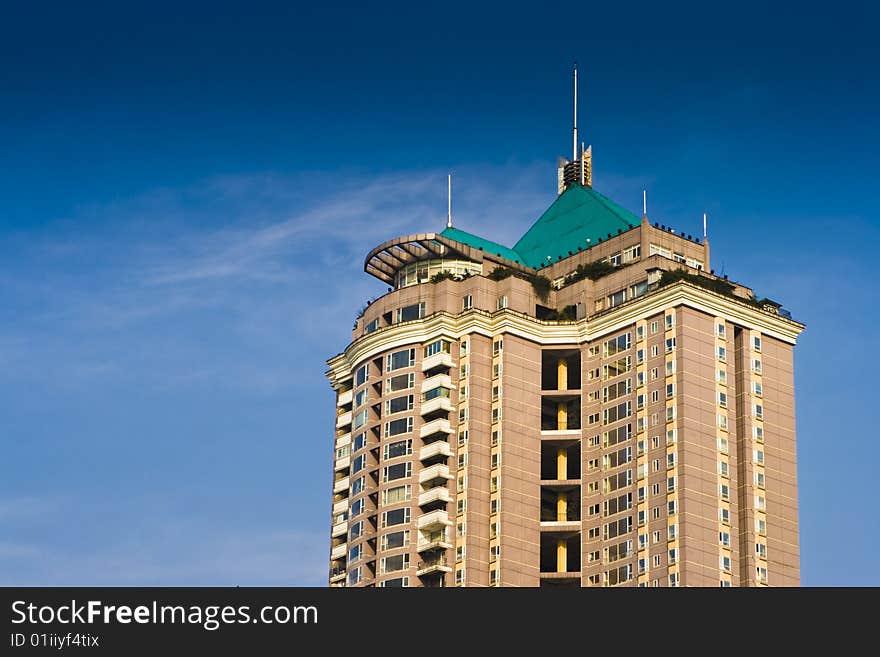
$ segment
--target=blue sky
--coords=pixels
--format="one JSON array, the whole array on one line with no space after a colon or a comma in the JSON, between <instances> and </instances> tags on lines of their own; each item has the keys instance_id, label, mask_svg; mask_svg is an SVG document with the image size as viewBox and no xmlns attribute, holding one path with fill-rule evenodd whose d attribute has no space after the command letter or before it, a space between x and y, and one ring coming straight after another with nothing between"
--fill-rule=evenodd
<instances>
[{"instance_id":1,"label":"blue sky","mask_svg":"<svg viewBox=\"0 0 880 657\"><path fill-rule=\"evenodd\" d=\"M708 211L714 267L782 303L807 327L796 349L796 368L803 584L879 585L872 547L880 537L876 505L871 345L879 336L873 261L880 239L876 213L878 129L877 9L844 1L815 13L802 5L708 7L704 4L591 9L582 4L477 7L475 3L339 5L132 2L119 6L15 7L0 28L0 585L322 585L326 578L333 395L324 377L325 360L346 346L357 309L386 288L362 272L363 255L385 238L443 227L446 171L454 171L456 226L511 245L555 197L555 158L570 150L570 64L577 58L581 74L581 134L594 148L594 187L636 212L647 188L651 219L695 234Z\"/></svg>"}]
</instances>

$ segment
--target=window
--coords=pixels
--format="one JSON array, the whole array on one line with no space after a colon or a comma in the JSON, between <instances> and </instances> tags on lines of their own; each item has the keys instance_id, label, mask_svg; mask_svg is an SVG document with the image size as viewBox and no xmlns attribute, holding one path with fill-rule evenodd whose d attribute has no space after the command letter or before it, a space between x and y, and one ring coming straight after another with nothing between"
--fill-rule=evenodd
<instances>
[{"instance_id":1,"label":"window","mask_svg":"<svg viewBox=\"0 0 880 657\"><path fill-rule=\"evenodd\" d=\"M634 299L647 293L648 289L648 281L646 280L638 283L629 287L629 293L630 299Z\"/></svg>"},{"instance_id":2,"label":"window","mask_svg":"<svg viewBox=\"0 0 880 657\"><path fill-rule=\"evenodd\" d=\"M348 562L350 563L354 562L358 560L362 557L362 548L361 544L357 544L349 551L348 558Z\"/></svg>"},{"instance_id":3,"label":"window","mask_svg":"<svg viewBox=\"0 0 880 657\"><path fill-rule=\"evenodd\" d=\"M719 338L725 338L726 334L725 324L718 324L716 327L716 333Z\"/></svg>"},{"instance_id":4,"label":"window","mask_svg":"<svg viewBox=\"0 0 880 657\"><path fill-rule=\"evenodd\" d=\"M354 569L349 571L347 578L348 587L358 583L362 580L362 568L363 567L359 566Z\"/></svg>"},{"instance_id":5,"label":"window","mask_svg":"<svg viewBox=\"0 0 880 657\"><path fill-rule=\"evenodd\" d=\"M762 559L767 559L767 548L766 544L760 543L756 543L755 548L756 546L756 557Z\"/></svg>"},{"instance_id":6,"label":"window","mask_svg":"<svg viewBox=\"0 0 880 657\"><path fill-rule=\"evenodd\" d=\"M603 456L604 466L605 469L610 469L627 463L632 460L632 447L627 447Z\"/></svg>"},{"instance_id":7,"label":"window","mask_svg":"<svg viewBox=\"0 0 880 657\"><path fill-rule=\"evenodd\" d=\"M716 374L716 380L719 384L723 385L727 385L727 378L725 370L719 369Z\"/></svg>"},{"instance_id":8,"label":"window","mask_svg":"<svg viewBox=\"0 0 880 657\"><path fill-rule=\"evenodd\" d=\"M491 455L491 463L490 467L494 469L499 467L501 458L500 459L500 454L496 453L495 453Z\"/></svg>"},{"instance_id":9,"label":"window","mask_svg":"<svg viewBox=\"0 0 880 657\"><path fill-rule=\"evenodd\" d=\"M358 429L366 423L368 419L368 409L365 408L361 411L355 414L353 418L353 429L356 430Z\"/></svg>"},{"instance_id":10,"label":"window","mask_svg":"<svg viewBox=\"0 0 880 657\"><path fill-rule=\"evenodd\" d=\"M716 350L717 359L722 362L726 362L726 348L719 345Z\"/></svg>"},{"instance_id":11,"label":"window","mask_svg":"<svg viewBox=\"0 0 880 657\"><path fill-rule=\"evenodd\" d=\"M413 409L414 396L410 394L386 400L385 405L385 409L386 415L407 411Z\"/></svg>"},{"instance_id":12,"label":"window","mask_svg":"<svg viewBox=\"0 0 880 657\"><path fill-rule=\"evenodd\" d=\"M672 337L674 338L668 338L666 341L666 353L670 353L675 350L676 344L676 338Z\"/></svg>"},{"instance_id":13,"label":"window","mask_svg":"<svg viewBox=\"0 0 880 657\"><path fill-rule=\"evenodd\" d=\"M387 557L380 558L380 573L384 574L385 573L398 571L407 569L409 566L409 554L403 554Z\"/></svg>"},{"instance_id":14,"label":"window","mask_svg":"<svg viewBox=\"0 0 880 657\"><path fill-rule=\"evenodd\" d=\"M468 410L467 406L459 409L459 417L458 419L459 423L467 422L468 418Z\"/></svg>"},{"instance_id":15,"label":"window","mask_svg":"<svg viewBox=\"0 0 880 657\"><path fill-rule=\"evenodd\" d=\"M673 548L668 551L668 562L670 565L674 564L678 562L678 548Z\"/></svg>"},{"instance_id":16,"label":"window","mask_svg":"<svg viewBox=\"0 0 880 657\"><path fill-rule=\"evenodd\" d=\"M384 434L385 438L405 433L413 431L413 420L412 416L407 418L403 418L385 423Z\"/></svg>"},{"instance_id":17,"label":"window","mask_svg":"<svg viewBox=\"0 0 880 657\"><path fill-rule=\"evenodd\" d=\"M637 455L640 456L644 455L646 451L646 442L643 438L637 441Z\"/></svg>"},{"instance_id":18,"label":"window","mask_svg":"<svg viewBox=\"0 0 880 657\"><path fill-rule=\"evenodd\" d=\"M730 500L730 492L728 484L720 484L720 495L721 499L726 500Z\"/></svg>"},{"instance_id":19,"label":"window","mask_svg":"<svg viewBox=\"0 0 880 657\"><path fill-rule=\"evenodd\" d=\"M501 418L502 412L500 407L498 408L493 408L491 418L492 416L492 422L495 423L499 422Z\"/></svg>"},{"instance_id":20,"label":"window","mask_svg":"<svg viewBox=\"0 0 880 657\"><path fill-rule=\"evenodd\" d=\"M752 365L752 369L754 373L761 374L762 372L762 365L761 360L757 359L753 359Z\"/></svg>"},{"instance_id":21,"label":"window","mask_svg":"<svg viewBox=\"0 0 880 657\"><path fill-rule=\"evenodd\" d=\"M345 445L336 449L336 459L340 459L344 458L350 454L350 445Z\"/></svg>"},{"instance_id":22,"label":"window","mask_svg":"<svg viewBox=\"0 0 880 657\"><path fill-rule=\"evenodd\" d=\"M436 398L444 397L446 398L450 398L450 389L443 387L435 387L423 393L422 401L426 402ZM460 398L465 399L467 398L467 386L462 386L459 392Z\"/></svg>"},{"instance_id":23,"label":"window","mask_svg":"<svg viewBox=\"0 0 880 657\"><path fill-rule=\"evenodd\" d=\"M369 388L365 388L359 392L355 394L354 399L354 403L353 408L357 408L363 405L368 402L369 392Z\"/></svg>"},{"instance_id":24,"label":"window","mask_svg":"<svg viewBox=\"0 0 880 657\"><path fill-rule=\"evenodd\" d=\"M756 404L754 406L754 417L759 420L763 420L763 409L762 405Z\"/></svg>"},{"instance_id":25,"label":"window","mask_svg":"<svg viewBox=\"0 0 880 657\"><path fill-rule=\"evenodd\" d=\"M669 541L675 540L677 535L677 524L673 524L668 526L667 531Z\"/></svg>"},{"instance_id":26,"label":"window","mask_svg":"<svg viewBox=\"0 0 880 657\"><path fill-rule=\"evenodd\" d=\"M500 393L500 386L496 385L495 384L492 388L492 401L496 401L499 399Z\"/></svg>"},{"instance_id":27,"label":"window","mask_svg":"<svg viewBox=\"0 0 880 657\"><path fill-rule=\"evenodd\" d=\"M464 430L459 432L458 437L458 446L462 447L467 444L468 438L468 430Z\"/></svg>"},{"instance_id":28,"label":"window","mask_svg":"<svg viewBox=\"0 0 880 657\"><path fill-rule=\"evenodd\" d=\"M653 557L652 564L654 568L657 568L661 566L662 559L661 555L657 554L656 553Z\"/></svg>"},{"instance_id":29,"label":"window","mask_svg":"<svg viewBox=\"0 0 880 657\"><path fill-rule=\"evenodd\" d=\"M607 425L621 419L628 417L632 414L632 401L627 401L607 409L604 409L603 414L603 423Z\"/></svg>"},{"instance_id":30,"label":"window","mask_svg":"<svg viewBox=\"0 0 880 657\"><path fill-rule=\"evenodd\" d=\"M671 258L671 251L668 249L651 243L649 250L649 255L653 255L658 254L666 258Z\"/></svg>"},{"instance_id":31,"label":"window","mask_svg":"<svg viewBox=\"0 0 880 657\"><path fill-rule=\"evenodd\" d=\"M392 377L386 380L385 394L386 394L407 389L414 387L414 376L413 372L408 374L403 374Z\"/></svg>"},{"instance_id":32,"label":"window","mask_svg":"<svg viewBox=\"0 0 880 657\"><path fill-rule=\"evenodd\" d=\"M491 433L491 447L495 447L499 444L500 438L500 430L493 430Z\"/></svg>"},{"instance_id":33,"label":"window","mask_svg":"<svg viewBox=\"0 0 880 657\"><path fill-rule=\"evenodd\" d=\"M723 392L719 392L718 395L718 403L719 407L723 408L727 408L727 393Z\"/></svg>"},{"instance_id":34,"label":"window","mask_svg":"<svg viewBox=\"0 0 880 657\"><path fill-rule=\"evenodd\" d=\"M383 505L390 505L401 502L410 500L412 496L411 493L412 489L411 485L404 485L391 488L383 491Z\"/></svg>"},{"instance_id":35,"label":"window","mask_svg":"<svg viewBox=\"0 0 880 657\"><path fill-rule=\"evenodd\" d=\"M355 387L359 386L365 383L368 379L369 369L369 365L365 364L359 368L356 372L355 379Z\"/></svg>"},{"instance_id":36,"label":"window","mask_svg":"<svg viewBox=\"0 0 880 657\"><path fill-rule=\"evenodd\" d=\"M766 567L760 566L756 566L756 577L758 582L764 584L768 583L768 572Z\"/></svg>"},{"instance_id":37,"label":"window","mask_svg":"<svg viewBox=\"0 0 880 657\"><path fill-rule=\"evenodd\" d=\"M667 480L667 492L670 493L675 491L676 487L676 479L673 475L673 477L668 477Z\"/></svg>"},{"instance_id":38,"label":"window","mask_svg":"<svg viewBox=\"0 0 880 657\"><path fill-rule=\"evenodd\" d=\"M760 495L755 495L755 506L756 510L766 511L766 500L764 496Z\"/></svg>"},{"instance_id":39,"label":"window","mask_svg":"<svg viewBox=\"0 0 880 657\"><path fill-rule=\"evenodd\" d=\"M640 364L644 362L645 358L645 350L643 349L638 349L636 352L636 360L637 364Z\"/></svg>"},{"instance_id":40,"label":"window","mask_svg":"<svg viewBox=\"0 0 880 657\"><path fill-rule=\"evenodd\" d=\"M595 539L599 538L600 532L600 528L598 527L593 527L588 530L588 538L591 539Z\"/></svg>"},{"instance_id":41,"label":"window","mask_svg":"<svg viewBox=\"0 0 880 657\"><path fill-rule=\"evenodd\" d=\"M467 339L460 341L460 356L466 356L468 352L468 341Z\"/></svg>"},{"instance_id":42,"label":"window","mask_svg":"<svg viewBox=\"0 0 880 657\"><path fill-rule=\"evenodd\" d=\"M651 380L656 380L658 377L659 371L657 367L655 367L651 369Z\"/></svg>"},{"instance_id":43,"label":"window","mask_svg":"<svg viewBox=\"0 0 880 657\"><path fill-rule=\"evenodd\" d=\"M666 408L666 421L669 422L673 421L676 417L676 406L671 406Z\"/></svg>"},{"instance_id":44,"label":"window","mask_svg":"<svg viewBox=\"0 0 880 657\"><path fill-rule=\"evenodd\" d=\"M672 468L675 466L676 462L676 454L674 453L669 453L671 454L667 454L667 468Z\"/></svg>"},{"instance_id":45,"label":"window","mask_svg":"<svg viewBox=\"0 0 880 657\"><path fill-rule=\"evenodd\" d=\"M456 549L456 561L461 561L464 559L466 551L465 550L465 546L458 546Z\"/></svg>"},{"instance_id":46,"label":"window","mask_svg":"<svg viewBox=\"0 0 880 657\"><path fill-rule=\"evenodd\" d=\"M647 534L638 534L638 549L641 550L646 549L648 544Z\"/></svg>"},{"instance_id":47,"label":"window","mask_svg":"<svg viewBox=\"0 0 880 657\"><path fill-rule=\"evenodd\" d=\"M381 549L385 550L403 547L409 545L409 537L410 533L408 529L402 531L398 531L383 535L381 541Z\"/></svg>"},{"instance_id":48,"label":"window","mask_svg":"<svg viewBox=\"0 0 880 657\"><path fill-rule=\"evenodd\" d=\"M761 352L761 337L759 336L753 336L753 347L754 351L759 352Z\"/></svg>"},{"instance_id":49,"label":"window","mask_svg":"<svg viewBox=\"0 0 880 657\"><path fill-rule=\"evenodd\" d=\"M730 525L730 512L728 508L720 508L719 511L719 518L722 523L726 525Z\"/></svg>"},{"instance_id":50,"label":"window","mask_svg":"<svg viewBox=\"0 0 880 657\"><path fill-rule=\"evenodd\" d=\"M756 396L761 397L762 395L762 386L761 382L753 382L752 387L752 393Z\"/></svg>"},{"instance_id":51,"label":"window","mask_svg":"<svg viewBox=\"0 0 880 657\"><path fill-rule=\"evenodd\" d=\"M364 521L362 520L351 525L349 531L349 540L352 541L359 537L363 534Z\"/></svg>"},{"instance_id":52,"label":"window","mask_svg":"<svg viewBox=\"0 0 880 657\"><path fill-rule=\"evenodd\" d=\"M473 306L473 299L471 295L467 295L463 297L462 309L465 310L471 309Z\"/></svg>"},{"instance_id":53,"label":"window","mask_svg":"<svg viewBox=\"0 0 880 657\"><path fill-rule=\"evenodd\" d=\"M677 500L671 500L667 502L667 515L675 515L677 512Z\"/></svg>"},{"instance_id":54,"label":"window","mask_svg":"<svg viewBox=\"0 0 880 657\"><path fill-rule=\"evenodd\" d=\"M499 511L499 500L497 499L492 499L490 502L490 514L497 514Z\"/></svg>"},{"instance_id":55,"label":"window","mask_svg":"<svg viewBox=\"0 0 880 657\"><path fill-rule=\"evenodd\" d=\"M600 414L597 413L593 414L589 414L587 420L587 424L594 424L599 422L599 415Z\"/></svg>"},{"instance_id":56,"label":"window","mask_svg":"<svg viewBox=\"0 0 880 657\"><path fill-rule=\"evenodd\" d=\"M441 353L449 353L450 349L450 342L443 340L437 340L425 346L424 353L425 358Z\"/></svg>"},{"instance_id":57,"label":"window","mask_svg":"<svg viewBox=\"0 0 880 657\"><path fill-rule=\"evenodd\" d=\"M611 429L603 434L603 444L607 447L630 439L632 435L632 424L626 424L613 429Z\"/></svg>"},{"instance_id":58,"label":"window","mask_svg":"<svg viewBox=\"0 0 880 657\"><path fill-rule=\"evenodd\" d=\"M626 333L606 341L603 348L605 357L609 357L619 352L629 349L631 345L631 333Z\"/></svg>"},{"instance_id":59,"label":"window","mask_svg":"<svg viewBox=\"0 0 880 657\"><path fill-rule=\"evenodd\" d=\"M631 531L632 527L632 516L628 516L621 519L604 525L603 530L604 539L606 540L623 535Z\"/></svg>"},{"instance_id":60,"label":"window","mask_svg":"<svg viewBox=\"0 0 880 657\"><path fill-rule=\"evenodd\" d=\"M659 519L661 515L661 507L657 506L652 509L652 519Z\"/></svg>"},{"instance_id":61,"label":"window","mask_svg":"<svg viewBox=\"0 0 880 657\"><path fill-rule=\"evenodd\" d=\"M383 512L381 515L381 526L384 527L408 523L410 519L410 510L408 507Z\"/></svg>"},{"instance_id":62,"label":"window","mask_svg":"<svg viewBox=\"0 0 880 657\"><path fill-rule=\"evenodd\" d=\"M603 482L603 489L605 493L609 493L620 488L626 487L632 484L632 469L627 470L605 478Z\"/></svg>"},{"instance_id":63,"label":"window","mask_svg":"<svg viewBox=\"0 0 880 657\"><path fill-rule=\"evenodd\" d=\"M461 468L466 466L467 464L467 453L459 453L457 459L458 467Z\"/></svg>"},{"instance_id":64,"label":"window","mask_svg":"<svg viewBox=\"0 0 880 657\"><path fill-rule=\"evenodd\" d=\"M387 355L386 371L390 371L402 368L414 366L415 360L415 349L411 348L398 351Z\"/></svg>"},{"instance_id":65,"label":"window","mask_svg":"<svg viewBox=\"0 0 880 657\"><path fill-rule=\"evenodd\" d=\"M636 375L636 384L639 388L645 384L645 373L643 372L638 372Z\"/></svg>"},{"instance_id":66,"label":"window","mask_svg":"<svg viewBox=\"0 0 880 657\"><path fill-rule=\"evenodd\" d=\"M637 490L637 494L638 500L639 502L643 502L645 500L646 496L646 489L644 486L640 486Z\"/></svg>"},{"instance_id":67,"label":"window","mask_svg":"<svg viewBox=\"0 0 880 657\"><path fill-rule=\"evenodd\" d=\"M409 321L422 318L425 316L425 305L424 301L419 303L403 307L397 309L397 322Z\"/></svg>"},{"instance_id":68,"label":"window","mask_svg":"<svg viewBox=\"0 0 880 657\"><path fill-rule=\"evenodd\" d=\"M671 429L666 431L666 444L669 445L674 444L677 440L677 429Z\"/></svg>"},{"instance_id":69,"label":"window","mask_svg":"<svg viewBox=\"0 0 880 657\"><path fill-rule=\"evenodd\" d=\"M671 360L666 363L666 376L670 376L675 373L676 366L676 362L675 360Z\"/></svg>"},{"instance_id":70,"label":"window","mask_svg":"<svg viewBox=\"0 0 880 657\"><path fill-rule=\"evenodd\" d=\"M666 387L666 397L667 399L671 399L675 394L675 384L667 384Z\"/></svg>"},{"instance_id":71,"label":"window","mask_svg":"<svg viewBox=\"0 0 880 657\"><path fill-rule=\"evenodd\" d=\"M622 263L622 256L620 252L619 252L610 256L608 260L611 265L616 266L620 266Z\"/></svg>"},{"instance_id":72,"label":"window","mask_svg":"<svg viewBox=\"0 0 880 657\"><path fill-rule=\"evenodd\" d=\"M727 454L729 450L729 443L727 437L718 437L718 449L722 454Z\"/></svg>"},{"instance_id":73,"label":"window","mask_svg":"<svg viewBox=\"0 0 880 657\"><path fill-rule=\"evenodd\" d=\"M466 572L462 569L463 570L457 570L455 573L455 585L459 585L463 584L465 577L464 572Z\"/></svg>"},{"instance_id":74,"label":"window","mask_svg":"<svg viewBox=\"0 0 880 657\"><path fill-rule=\"evenodd\" d=\"M389 459L412 454L412 440L410 439L389 443L384 446L384 459Z\"/></svg>"},{"instance_id":75,"label":"window","mask_svg":"<svg viewBox=\"0 0 880 657\"><path fill-rule=\"evenodd\" d=\"M468 376L469 374L469 364L462 364L460 367L460 378L464 378Z\"/></svg>"},{"instance_id":76,"label":"window","mask_svg":"<svg viewBox=\"0 0 880 657\"><path fill-rule=\"evenodd\" d=\"M606 517L632 508L632 493L627 493L607 500L603 503L603 510ZM596 506L598 513L598 503Z\"/></svg>"},{"instance_id":77,"label":"window","mask_svg":"<svg viewBox=\"0 0 880 657\"><path fill-rule=\"evenodd\" d=\"M724 555L720 557L720 567L723 572L730 572L731 568L731 561L730 556Z\"/></svg>"},{"instance_id":78,"label":"window","mask_svg":"<svg viewBox=\"0 0 880 657\"><path fill-rule=\"evenodd\" d=\"M650 324L650 333L655 335L658 331L659 325L657 321L652 321Z\"/></svg>"},{"instance_id":79,"label":"window","mask_svg":"<svg viewBox=\"0 0 880 657\"><path fill-rule=\"evenodd\" d=\"M627 356L616 360L603 366L603 379L606 380L613 378L627 372L631 369L631 356Z\"/></svg>"},{"instance_id":80,"label":"window","mask_svg":"<svg viewBox=\"0 0 880 657\"><path fill-rule=\"evenodd\" d=\"M754 462L759 465L764 465L764 451L757 449L753 451Z\"/></svg>"},{"instance_id":81,"label":"window","mask_svg":"<svg viewBox=\"0 0 880 657\"><path fill-rule=\"evenodd\" d=\"M718 427L726 432L728 429L728 419L726 415L718 415L717 417L718 423Z\"/></svg>"},{"instance_id":82,"label":"window","mask_svg":"<svg viewBox=\"0 0 880 657\"><path fill-rule=\"evenodd\" d=\"M672 587L678 587L679 585L679 574L677 573L673 573L669 574L669 586Z\"/></svg>"},{"instance_id":83,"label":"window","mask_svg":"<svg viewBox=\"0 0 880 657\"><path fill-rule=\"evenodd\" d=\"M379 328L379 323L380 321L378 317L373 320L364 326L364 334L368 334L373 332Z\"/></svg>"},{"instance_id":84,"label":"window","mask_svg":"<svg viewBox=\"0 0 880 657\"><path fill-rule=\"evenodd\" d=\"M505 294L497 299L496 308L499 310L508 308L508 298Z\"/></svg>"},{"instance_id":85,"label":"window","mask_svg":"<svg viewBox=\"0 0 880 657\"><path fill-rule=\"evenodd\" d=\"M655 357L658 356L659 352L659 346L657 345L652 345L651 348L651 357Z\"/></svg>"},{"instance_id":86,"label":"window","mask_svg":"<svg viewBox=\"0 0 880 657\"><path fill-rule=\"evenodd\" d=\"M762 472L755 472L754 475L755 486L761 488L765 488L765 474Z\"/></svg>"},{"instance_id":87,"label":"window","mask_svg":"<svg viewBox=\"0 0 880 657\"><path fill-rule=\"evenodd\" d=\"M587 507L588 513L589 516L598 515L600 512L600 504L596 503L598 504L594 504Z\"/></svg>"},{"instance_id":88,"label":"window","mask_svg":"<svg viewBox=\"0 0 880 657\"><path fill-rule=\"evenodd\" d=\"M718 464L719 474L724 477L729 477L729 463L725 460L721 460Z\"/></svg>"},{"instance_id":89,"label":"window","mask_svg":"<svg viewBox=\"0 0 880 657\"><path fill-rule=\"evenodd\" d=\"M730 547L730 533L725 531L721 531L723 532L719 532L719 544L723 547Z\"/></svg>"},{"instance_id":90,"label":"window","mask_svg":"<svg viewBox=\"0 0 880 657\"><path fill-rule=\"evenodd\" d=\"M764 439L763 428L757 426L753 428L753 435L756 442L763 443Z\"/></svg>"},{"instance_id":91,"label":"window","mask_svg":"<svg viewBox=\"0 0 880 657\"><path fill-rule=\"evenodd\" d=\"M492 585L497 585L498 581L498 571L495 569L491 569L490 572L490 577L489 584Z\"/></svg>"},{"instance_id":92,"label":"window","mask_svg":"<svg viewBox=\"0 0 880 657\"><path fill-rule=\"evenodd\" d=\"M687 260L684 254L678 253L679 252L674 252L673 254L673 258L676 262L684 264L686 264Z\"/></svg>"},{"instance_id":93,"label":"window","mask_svg":"<svg viewBox=\"0 0 880 657\"><path fill-rule=\"evenodd\" d=\"M351 473L354 474L358 472L363 469L366 465L366 454L361 455L356 457L352 462L351 469Z\"/></svg>"},{"instance_id":94,"label":"window","mask_svg":"<svg viewBox=\"0 0 880 657\"><path fill-rule=\"evenodd\" d=\"M409 586L409 577L399 577L390 579L381 582L376 586L387 588L404 588Z\"/></svg>"},{"instance_id":95,"label":"window","mask_svg":"<svg viewBox=\"0 0 880 657\"><path fill-rule=\"evenodd\" d=\"M383 467L383 482L391 481L411 476L412 464L411 462L407 462Z\"/></svg>"},{"instance_id":96,"label":"window","mask_svg":"<svg viewBox=\"0 0 880 657\"><path fill-rule=\"evenodd\" d=\"M502 365L501 363L497 363L493 365L493 378L498 378L501 376L503 369L502 370Z\"/></svg>"},{"instance_id":97,"label":"window","mask_svg":"<svg viewBox=\"0 0 880 657\"><path fill-rule=\"evenodd\" d=\"M636 427L637 432L641 433L645 431L646 429L646 418L641 417L643 418L637 418Z\"/></svg>"},{"instance_id":98,"label":"window","mask_svg":"<svg viewBox=\"0 0 880 657\"><path fill-rule=\"evenodd\" d=\"M645 326L637 326L636 329L636 340L639 341L643 340L645 336Z\"/></svg>"},{"instance_id":99,"label":"window","mask_svg":"<svg viewBox=\"0 0 880 657\"><path fill-rule=\"evenodd\" d=\"M670 314L666 314L668 315L665 315L665 327L667 330L670 329L674 326L675 320L674 315Z\"/></svg>"},{"instance_id":100,"label":"window","mask_svg":"<svg viewBox=\"0 0 880 657\"><path fill-rule=\"evenodd\" d=\"M614 307L623 303L626 299L626 289L620 290L612 294L607 297L607 302L609 307Z\"/></svg>"}]
</instances>

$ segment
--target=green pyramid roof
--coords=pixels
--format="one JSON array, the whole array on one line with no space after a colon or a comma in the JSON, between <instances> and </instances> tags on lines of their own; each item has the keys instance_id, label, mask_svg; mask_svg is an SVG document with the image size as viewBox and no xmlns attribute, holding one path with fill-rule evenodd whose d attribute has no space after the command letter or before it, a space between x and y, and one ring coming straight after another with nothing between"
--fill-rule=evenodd
<instances>
[{"instance_id":1,"label":"green pyramid roof","mask_svg":"<svg viewBox=\"0 0 880 657\"><path fill-rule=\"evenodd\" d=\"M617 235L618 230L625 231L640 224L639 217L589 187L572 184L562 193L520 239L512 249L456 228L446 228L439 235L535 269L557 260L559 256L568 257L569 253L595 245L609 236Z\"/></svg>"},{"instance_id":2,"label":"green pyramid roof","mask_svg":"<svg viewBox=\"0 0 880 657\"><path fill-rule=\"evenodd\" d=\"M534 269L549 263L547 257L556 262L558 256L568 257L570 251L574 253L581 249L597 244L599 239L605 240L609 234L616 236L619 229L625 231L640 224L640 218L589 187L572 184L561 194L513 247L514 251L521 256L522 262Z\"/></svg>"}]
</instances>

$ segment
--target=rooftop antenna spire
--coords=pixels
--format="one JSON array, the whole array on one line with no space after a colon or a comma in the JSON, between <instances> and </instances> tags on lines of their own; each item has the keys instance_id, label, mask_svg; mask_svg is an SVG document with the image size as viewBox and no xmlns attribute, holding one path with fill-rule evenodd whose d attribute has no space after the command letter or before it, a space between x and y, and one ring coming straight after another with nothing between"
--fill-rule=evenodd
<instances>
[{"instance_id":1,"label":"rooftop antenna spire","mask_svg":"<svg viewBox=\"0 0 880 657\"><path fill-rule=\"evenodd\" d=\"M647 217L647 207L646 194L646 190L643 190L643 216Z\"/></svg>"},{"instance_id":2,"label":"rooftop antenna spire","mask_svg":"<svg viewBox=\"0 0 880 657\"><path fill-rule=\"evenodd\" d=\"M575 60L574 65L574 110L573 133L573 154L572 159L573 161L578 159L577 147L578 145L577 116L577 93L578 89L577 76L577 63Z\"/></svg>"},{"instance_id":3,"label":"rooftop antenna spire","mask_svg":"<svg viewBox=\"0 0 880 657\"><path fill-rule=\"evenodd\" d=\"M447 221L446 228L453 228L451 206L451 172L448 175L448 202L447 217Z\"/></svg>"},{"instance_id":4,"label":"rooftop antenna spire","mask_svg":"<svg viewBox=\"0 0 880 657\"><path fill-rule=\"evenodd\" d=\"M705 212L703 214L703 237L704 241L706 240L707 236L707 216Z\"/></svg>"}]
</instances>

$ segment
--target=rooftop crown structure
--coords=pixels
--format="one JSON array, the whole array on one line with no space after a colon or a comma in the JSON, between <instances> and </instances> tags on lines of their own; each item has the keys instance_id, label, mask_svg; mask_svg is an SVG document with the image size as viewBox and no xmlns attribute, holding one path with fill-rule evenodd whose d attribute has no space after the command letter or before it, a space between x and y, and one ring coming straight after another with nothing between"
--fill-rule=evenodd
<instances>
[{"instance_id":1,"label":"rooftop crown structure","mask_svg":"<svg viewBox=\"0 0 880 657\"><path fill-rule=\"evenodd\" d=\"M333 586L754 586L799 584L799 561L792 347L803 328L773 301L756 299L750 289L711 272L709 242L637 216L592 188L591 150L581 146L579 156L559 163L559 196L511 248L451 226L451 212L445 230L394 238L373 248L365 258L365 271L392 287L388 293L369 304L355 322L351 344L327 362L336 400L329 582Z\"/></svg>"}]
</instances>

